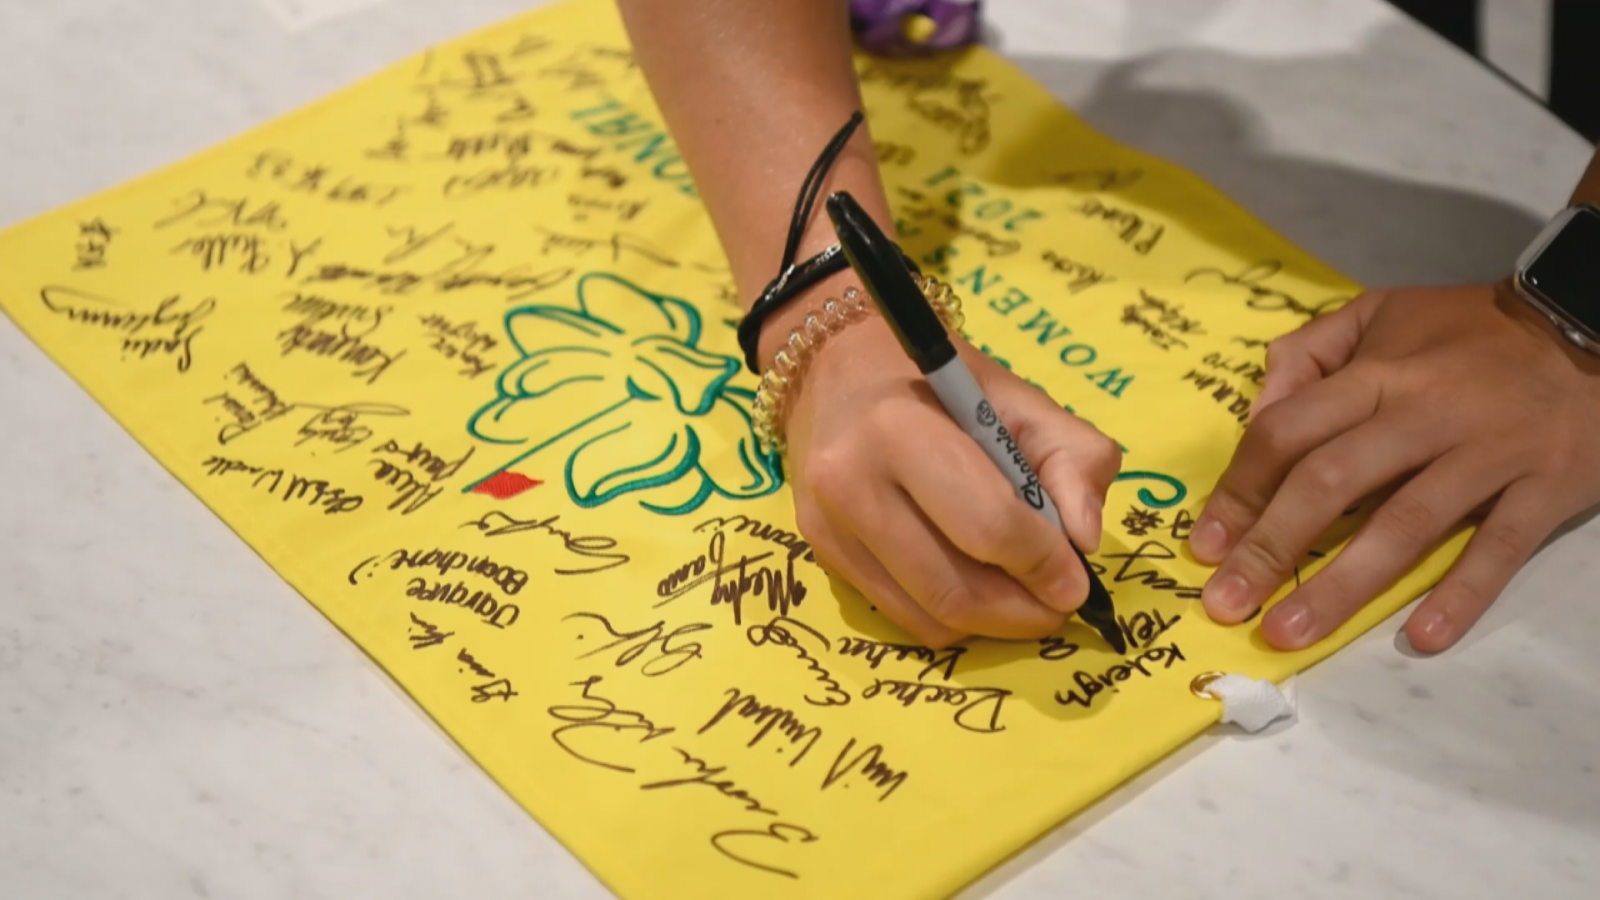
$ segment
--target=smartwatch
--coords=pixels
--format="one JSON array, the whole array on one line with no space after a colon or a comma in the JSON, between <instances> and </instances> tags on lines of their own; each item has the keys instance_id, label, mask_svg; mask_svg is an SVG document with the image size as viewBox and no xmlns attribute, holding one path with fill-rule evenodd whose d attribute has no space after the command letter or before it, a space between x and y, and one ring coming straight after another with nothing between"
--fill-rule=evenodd
<instances>
[{"instance_id":1,"label":"smartwatch","mask_svg":"<svg viewBox=\"0 0 1600 900\"><path fill-rule=\"evenodd\" d=\"M1552 219L1518 259L1514 281L1518 294L1547 317L1568 340L1589 352L1600 355L1600 209L1591 204L1567 208Z\"/></svg>"}]
</instances>

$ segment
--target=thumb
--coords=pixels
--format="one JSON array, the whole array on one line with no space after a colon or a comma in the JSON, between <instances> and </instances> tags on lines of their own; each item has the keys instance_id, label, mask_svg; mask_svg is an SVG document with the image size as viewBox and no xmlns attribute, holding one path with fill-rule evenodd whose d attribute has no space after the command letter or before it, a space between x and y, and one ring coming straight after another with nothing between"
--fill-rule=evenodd
<instances>
[{"instance_id":1,"label":"thumb","mask_svg":"<svg viewBox=\"0 0 1600 900\"><path fill-rule=\"evenodd\" d=\"M1384 299L1382 292L1368 292L1330 314L1313 320L1295 331L1274 340L1268 346L1266 357L1266 373L1262 389L1249 414L1250 421L1270 405L1342 369L1354 356L1366 327Z\"/></svg>"},{"instance_id":2,"label":"thumb","mask_svg":"<svg viewBox=\"0 0 1600 900\"><path fill-rule=\"evenodd\" d=\"M1103 507L1108 490L1120 470L1121 450L1118 443L1056 404L1046 393L1010 376L989 387L990 395L1000 410L1018 448L1033 468L1061 514L1068 536L1076 547L1087 554L1098 549L1101 540Z\"/></svg>"}]
</instances>

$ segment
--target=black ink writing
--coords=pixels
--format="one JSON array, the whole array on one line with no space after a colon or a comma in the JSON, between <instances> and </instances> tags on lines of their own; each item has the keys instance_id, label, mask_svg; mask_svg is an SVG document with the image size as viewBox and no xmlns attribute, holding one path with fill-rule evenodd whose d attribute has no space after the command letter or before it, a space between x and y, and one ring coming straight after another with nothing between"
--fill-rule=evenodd
<instances>
[{"instance_id":1,"label":"black ink writing","mask_svg":"<svg viewBox=\"0 0 1600 900\"><path fill-rule=\"evenodd\" d=\"M1132 618L1119 617L1118 621L1121 629L1132 647L1136 649L1150 647L1154 641L1182 619L1182 615L1174 615L1169 619L1158 610L1137 612Z\"/></svg>"},{"instance_id":2,"label":"black ink writing","mask_svg":"<svg viewBox=\"0 0 1600 900\"><path fill-rule=\"evenodd\" d=\"M102 268L106 265L106 255L112 240L119 230L111 227L98 217L90 221L80 223L78 229L78 238L75 245L76 257L74 269L79 270Z\"/></svg>"},{"instance_id":3,"label":"black ink writing","mask_svg":"<svg viewBox=\"0 0 1600 900\"><path fill-rule=\"evenodd\" d=\"M410 613L410 619L413 624L408 630L408 637L414 649L422 649L442 644L448 638L454 636L454 632L443 632L436 626L418 617L415 613Z\"/></svg>"},{"instance_id":4,"label":"black ink writing","mask_svg":"<svg viewBox=\"0 0 1600 900\"><path fill-rule=\"evenodd\" d=\"M949 211L934 207L925 193L901 186L900 193L910 205L903 208L899 228L908 237L920 234L920 226L913 223L928 222L980 243L990 257L1002 257L1012 255L1021 249L1022 243L1015 238L1003 237L993 233L977 222L961 216L958 211Z\"/></svg>"},{"instance_id":5,"label":"black ink writing","mask_svg":"<svg viewBox=\"0 0 1600 900\"><path fill-rule=\"evenodd\" d=\"M516 604L502 602L489 591L469 588L465 583L444 581L430 583L426 579L416 577L409 579L405 595L420 602L434 602L462 607L476 613L484 624L502 630L513 626L520 616L520 607ZM370 559L357 566L347 578L353 585L356 573L375 560Z\"/></svg>"},{"instance_id":6,"label":"black ink writing","mask_svg":"<svg viewBox=\"0 0 1600 900\"><path fill-rule=\"evenodd\" d=\"M857 637L840 637L838 653L843 656L866 658L870 668L876 670L882 662L891 657L898 662L913 660L925 664L916 676L919 681L934 671L942 671L942 677L947 681L953 676L958 660L967 651L967 647L953 646L937 651L924 646L880 642Z\"/></svg>"},{"instance_id":7,"label":"black ink writing","mask_svg":"<svg viewBox=\"0 0 1600 900\"><path fill-rule=\"evenodd\" d=\"M1062 705L1076 705L1090 709L1098 695L1107 690L1120 694L1120 685L1137 674L1147 679L1153 676L1154 672L1170 669L1175 662L1187 661L1181 650L1174 642L1165 647L1147 649L1138 656L1112 666L1103 673L1097 674L1079 670L1074 676L1075 688L1064 693L1058 690L1055 694L1056 701ZM1163 664L1159 669L1155 668L1157 663Z\"/></svg>"},{"instance_id":8,"label":"black ink writing","mask_svg":"<svg viewBox=\"0 0 1600 900\"><path fill-rule=\"evenodd\" d=\"M728 517L719 517L707 520L694 527L695 532L702 532L709 528L721 531L730 531L737 534L745 534L758 540L778 545L786 549L790 560L803 559L808 562L815 562L815 558L808 543L796 534L739 514Z\"/></svg>"},{"instance_id":9,"label":"black ink writing","mask_svg":"<svg viewBox=\"0 0 1600 900\"><path fill-rule=\"evenodd\" d=\"M1049 661L1060 661L1073 657L1080 649L1079 645L1058 637L1047 637L1040 640L1041 648L1039 652L1039 658Z\"/></svg>"},{"instance_id":10,"label":"black ink writing","mask_svg":"<svg viewBox=\"0 0 1600 900\"><path fill-rule=\"evenodd\" d=\"M825 790L841 779L853 773L858 773L876 787L882 789L879 802L886 800L906 782L909 774L903 770L895 770L883 762L884 748L878 744L868 745L853 757L847 758L856 745L856 739L850 738L838 755L823 780L821 787Z\"/></svg>"},{"instance_id":11,"label":"black ink writing","mask_svg":"<svg viewBox=\"0 0 1600 900\"><path fill-rule=\"evenodd\" d=\"M810 704L822 706L845 705L850 702L851 697L804 645L798 635L808 636L819 643L824 653L831 649L831 642L820 633L804 623L785 617L780 616L763 625L752 625L746 631L747 638L752 646L777 646L791 649L797 658L806 663L814 681L822 686L820 699L812 696L810 691L803 697Z\"/></svg>"},{"instance_id":12,"label":"black ink writing","mask_svg":"<svg viewBox=\"0 0 1600 900\"><path fill-rule=\"evenodd\" d=\"M721 707L697 733L704 734L715 727L731 714L737 718L751 722L758 729L745 746L755 747L771 734L776 731L779 752L786 748L802 747L789 763L790 767L797 766L822 736L820 727L809 726L788 709L763 703L753 694L747 694L736 688L730 688L724 693L728 698Z\"/></svg>"},{"instance_id":13,"label":"black ink writing","mask_svg":"<svg viewBox=\"0 0 1600 900\"><path fill-rule=\"evenodd\" d=\"M1190 368L1179 380L1192 382L1199 391L1209 394L1214 401L1220 405L1240 423L1245 423L1249 420L1253 398L1242 393L1242 385L1235 386L1224 377Z\"/></svg>"},{"instance_id":14,"label":"black ink writing","mask_svg":"<svg viewBox=\"0 0 1600 900\"><path fill-rule=\"evenodd\" d=\"M331 202L356 204L369 203L376 207L383 207L409 188L403 186L380 184L363 184L347 176L333 182L335 175L326 165L300 163L288 154L276 150L259 153L245 173L246 177L271 181L281 185L292 191L308 192Z\"/></svg>"},{"instance_id":15,"label":"black ink writing","mask_svg":"<svg viewBox=\"0 0 1600 900\"><path fill-rule=\"evenodd\" d=\"M727 604L733 608L735 625L742 624L743 599L748 594L766 597L769 610L784 616L803 602L807 592L805 586L794 577L792 558L785 572L766 567L754 567L753 564L772 557L771 551L754 556L742 555L733 563L724 563L726 535L718 530L711 537L707 552L670 573L658 582L657 595L663 599L657 603L658 607L671 602L707 582L712 582L711 606Z\"/></svg>"},{"instance_id":16,"label":"black ink writing","mask_svg":"<svg viewBox=\"0 0 1600 900\"><path fill-rule=\"evenodd\" d=\"M612 640L582 654L577 658L584 659L622 647L621 652L615 657L614 666L623 668L642 658L640 673L647 677L656 677L667 674L702 656L702 646L699 642L687 640L685 636L710 629L710 623L691 623L668 630L663 620L641 629L620 631L603 615L590 612L579 612L564 617L564 621L597 623ZM586 640L586 629L577 635L578 640Z\"/></svg>"},{"instance_id":17,"label":"black ink writing","mask_svg":"<svg viewBox=\"0 0 1600 900\"><path fill-rule=\"evenodd\" d=\"M326 480L307 478L280 468L272 469L218 456L209 456L200 464L209 477L220 477L242 473L251 476L251 486L271 496L277 496L283 503L300 502L313 506L320 506L327 515L351 512L361 507L364 498L333 486Z\"/></svg>"},{"instance_id":18,"label":"black ink writing","mask_svg":"<svg viewBox=\"0 0 1600 900\"><path fill-rule=\"evenodd\" d=\"M738 787L732 779L713 780L715 776L719 776L726 772L726 766L711 766L705 761L679 748L674 748L686 764L694 767L698 771L693 777L659 781L640 785L640 790L653 790L686 786L699 785L711 788L723 795L741 803L747 811L777 816L777 811L767 807L745 790Z\"/></svg>"},{"instance_id":19,"label":"black ink writing","mask_svg":"<svg viewBox=\"0 0 1600 900\"><path fill-rule=\"evenodd\" d=\"M437 572L442 577L447 577L453 572L457 571L483 578L493 583L505 594L515 596L526 586L528 579L527 572L503 561L497 562L487 556L470 556L463 552L434 548L427 550L418 549L409 551L402 549L392 551L381 559L392 570L425 568Z\"/></svg>"},{"instance_id":20,"label":"black ink writing","mask_svg":"<svg viewBox=\"0 0 1600 900\"><path fill-rule=\"evenodd\" d=\"M543 532L562 541L564 549L569 553L590 560L607 561L588 568L572 569L555 568L554 573L561 575L576 575L591 574L615 568L630 562L631 556L614 550L619 545L615 538L600 536L574 536L571 532L555 526L562 518L558 515L542 519L519 520L499 511L491 511L477 520L465 523L460 527L475 527L488 538L527 532Z\"/></svg>"},{"instance_id":21,"label":"black ink writing","mask_svg":"<svg viewBox=\"0 0 1600 900\"><path fill-rule=\"evenodd\" d=\"M1006 689L990 687L965 687L954 685L895 680L875 679L873 684L862 690L860 697L865 701L881 696L895 700L909 708L920 699L926 704L940 704L956 707L952 722L965 730L978 733L996 733L1006 730L999 722L1004 703L1012 692Z\"/></svg>"},{"instance_id":22,"label":"black ink writing","mask_svg":"<svg viewBox=\"0 0 1600 900\"><path fill-rule=\"evenodd\" d=\"M1055 183L1074 186L1084 186L1091 190L1108 192L1137 183L1143 177L1143 170L1137 168L1125 170L1104 168L1069 171L1058 173L1054 176Z\"/></svg>"},{"instance_id":23,"label":"black ink writing","mask_svg":"<svg viewBox=\"0 0 1600 900\"><path fill-rule=\"evenodd\" d=\"M365 304L335 301L315 294L296 293L290 301L283 307L283 311L301 317L306 325L318 324L328 320L344 323L353 322L371 326L356 336L365 336L381 325L384 317L393 311L392 305L374 306Z\"/></svg>"},{"instance_id":24,"label":"black ink writing","mask_svg":"<svg viewBox=\"0 0 1600 900\"><path fill-rule=\"evenodd\" d=\"M675 728L658 726L641 713L620 708L614 702L600 694L597 687L603 679L596 675L570 685L581 689L581 702L548 707L547 714L562 723L551 732L551 740L573 757L589 764L618 772L633 773L636 769L619 763L612 763L574 748L571 742L581 733L593 729L604 733L638 735L636 743L642 744L675 732Z\"/></svg>"},{"instance_id":25,"label":"black ink writing","mask_svg":"<svg viewBox=\"0 0 1600 900\"><path fill-rule=\"evenodd\" d=\"M1201 360L1206 366L1212 369L1236 375L1258 386L1264 382L1266 372L1262 364L1249 359L1237 360L1218 352L1210 352Z\"/></svg>"},{"instance_id":26,"label":"black ink writing","mask_svg":"<svg viewBox=\"0 0 1600 900\"><path fill-rule=\"evenodd\" d=\"M592 215L605 214L612 216L621 221L631 221L648 205L648 200L630 200L618 198L602 198L590 197L577 194L568 194L568 205L575 221L584 222Z\"/></svg>"},{"instance_id":27,"label":"black ink writing","mask_svg":"<svg viewBox=\"0 0 1600 900\"><path fill-rule=\"evenodd\" d=\"M403 507L402 515L408 515L416 511L440 494L443 489L439 484L456 474L475 452L476 447L470 447L460 459L451 460L431 450L418 440L408 450L391 439L373 450L375 458L368 461L369 465L375 466L374 479L395 489L396 497L387 508L394 511Z\"/></svg>"},{"instance_id":28,"label":"black ink writing","mask_svg":"<svg viewBox=\"0 0 1600 900\"><path fill-rule=\"evenodd\" d=\"M865 86L881 84L902 94L907 109L955 137L957 150L964 156L973 156L987 148L990 142L990 102L987 79L960 78L947 68L910 70L886 65L869 65L860 73L860 81Z\"/></svg>"},{"instance_id":29,"label":"black ink writing","mask_svg":"<svg viewBox=\"0 0 1600 900\"><path fill-rule=\"evenodd\" d=\"M460 135L452 137L443 155L447 158L459 162L488 155L502 155L510 162L515 162L533 153L533 134L528 132L495 131L473 135Z\"/></svg>"},{"instance_id":30,"label":"black ink writing","mask_svg":"<svg viewBox=\"0 0 1600 900\"><path fill-rule=\"evenodd\" d=\"M1187 541L1196 522L1187 510L1180 508L1175 515L1170 532L1173 541Z\"/></svg>"},{"instance_id":31,"label":"black ink writing","mask_svg":"<svg viewBox=\"0 0 1600 900\"><path fill-rule=\"evenodd\" d=\"M422 327L428 331L433 340L431 348L446 359L459 360L462 366L456 372L470 379L491 372L495 367L494 363L483 355L497 346L499 341L488 333L479 330L476 322L470 321L455 323L441 315L436 313L421 317Z\"/></svg>"},{"instance_id":32,"label":"black ink writing","mask_svg":"<svg viewBox=\"0 0 1600 900\"><path fill-rule=\"evenodd\" d=\"M211 197L205 190L195 189L172 203L177 211L153 223L155 229L163 229L182 221L191 220L190 224L206 228L229 227L243 229L258 228L275 232L282 231L288 226L276 201L257 202L247 198L231 198Z\"/></svg>"},{"instance_id":33,"label":"black ink writing","mask_svg":"<svg viewBox=\"0 0 1600 900\"><path fill-rule=\"evenodd\" d=\"M205 398L202 403L208 405L215 404L232 419L221 427L218 433L218 444L224 444L290 412L295 407L283 399L274 389L261 380L246 363L238 363L222 378L229 387L225 392ZM232 390L238 390L244 399L234 397Z\"/></svg>"},{"instance_id":34,"label":"black ink writing","mask_svg":"<svg viewBox=\"0 0 1600 900\"><path fill-rule=\"evenodd\" d=\"M473 695L471 699L473 703L482 703L492 699L500 699L506 702L512 697L517 695L508 679L502 678L484 684L472 686Z\"/></svg>"},{"instance_id":35,"label":"black ink writing","mask_svg":"<svg viewBox=\"0 0 1600 900\"><path fill-rule=\"evenodd\" d=\"M462 663L464 667L463 672L469 669L477 675L488 678L495 678L496 674L479 663L468 650L464 648L457 654L457 660Z\"/></svg>"},{"instance_id":36,"label":"black ink writing","mask_svg":"<svg viewBox=\"0 0 1600 900\"><path fill-rule=\"evenodd\" d=\"M1175 347L1187 347L1188 343L1179 335L1205 335L1204 331L1199 322L1183 314L1181 305L1156 297L1141 289L1141 304L1129 304L1123 310L1122 323L1136 326L1148 336L1152 344L1163 350L1169 350Z\"/></svg>"},{"instance_id":37,"label":"black ink writing","mask_svg":"<svg viewBox=\"0 0 1600 900\"><path fill-rule=\"evenodd\" d=\"M1103 220L1113 228L1121 240L1141 255L1148 255L1159 242L1165 231L1164 224L1148 222L1139 213L1114 207L1095 197L1086 197L1076 211L1086 218Z\"/></svg>"},{"instance_id":38,"label":"black ink writing","mask_svg":"<svg viewBox=\"0 0 1600 900\"><path fill-rule=\"evenodd\" d=\"M1158 530L1165 524L1159 512L1132 505L1122 521L1122 526L1127 533L1132 536L1145 536L1152 530Z\"/></svg>"},{"instance_id":39,"label":"black ink writing","mask_svg":"<svg viewBox=\"0 0 1600 900\"><path fill-rule=\"evenodd\" d=\"M625 254L668 268L678 268L679 262L662 251L651 246L644 238L619 232L600 238L560 233L539 226L536 230L545 235L540 253L547 255L553 251L566 252L581 257L596 249L609 250L611 262L622 263Z\"/></svg>"},{"instance_id":40,"label":"black ink writing","mask_svg":"<svg viewBox=\"0 0 1600 900\"><path fill-rule=\"evenodd\" d=\"M297 407L312 410L314 414L297 429L296 447L312 441L330 444L338 448L335 452L345 452L362 444L374 434L373 429L362 421L363 416L388 417L403 417L411 415L407 409L390 404L357 402L331 406L303 403L296 404Z\"/></svg>"},{"instance_id":41,"label":"black ink writing","mask_svg":"<svg viewBox=\"0 0 1600 900\"><path fill-rule=\"evenodd\" d=\"M46 308L74 323L125 334L121 344L123 359L132 354L142 361L155 353L175 358L178 372L187 372L192 364L194 340L203 330L197 323L207 317L216 307L215 298L207 298L186 309L181 308L181 297L173 296L160 301L153 311L145 312L130 309L118 301L65 287L47 286L40 291L40 299Z\"/></svg>"},{"instance_id":42,"label":"black ink writing","mask_svg":"<svg viewBox=\"0 0 1600 900\"><path fill-rule=\"evenodd\" d=\"M235 271L247 274L257 274L271 264L271 255L265 251L261 236L253 234L236 233L232 234L211 234L189 238L171 249L172 254L187 253L200 261L202 271L210 271L224 267L231 262L236 264Z\"/></svg>"},{"instance_id":43,"label":"black ink writing","mask_svg":"<svg viewBox=\"0 0 1600 900\"><path fill-rule=\"evenodd\" d=\"M489 190L510 191L539 187L560 174L559 166L528 166L516 161L511 161L504 164L488 167L468 175L452 175L441 186L442 196L449 197L478 194Z\"/></svg>"},{"instance_id":44,"label":"black ink writing","mask_svg":"<svg viewBox=\"0 0 1600 900\"><path fill-rule=\"evenodd\" d=\"M348 322L341 324L337 332L313 327L304 323L297 323L277 335L284 358L299 353L332 360L353 367L352 377L365 380L368 385L374 384L397 361L406 355L406 350L391 352L366 339L363 335L350 334Z\"/></svg>"},{"instance_id":45,"label":"black ink writing","mask_svg":"<svg viewBox=\"0 0 1600 900\"><path fill-rule=\"evenodd\" d=\"M1263 312L1286 312L1312 320L1348 298L1338 297L1329 299L1316 304L1308 304L1291 295L1268 284L1269 280L1282 272L1283 264L1276 260L1265 260L1247 266L1237 273L1229 273L1217 267L1204 267L1190 271L1185 277L1185 282L1213 279L1222 285L1241 288L1245 293L1247 308Z\"/></svg>"},{"instance_id":46,"label":"black ink writing","mask_svg":"<svg viewBox=\"0 0 1600 900\"><path fill-rule=\"evenodd\" d=\"M802 827L786 823L775 823L762 830L737 829L718 832L711 837L711 844L726 857L749 867L791 879L798 879L797 873L771 865L755 862L728 849L726 843L734 838L758 838L775 840L785 845L792 842L810 843L819 839L814 833Z\"/></svg>"},{"instance_id":47,"label":"black ink writing","mask_svg":"<svg viewBox=\"0 0 1600 900\"><path fill-rule=\"evenodd\" d=\"M1041 258L1057 273L1066 276L1068 280L1067 289L1069 294L1077 294L1097 286L1117 281L1116 277L1108 275L1103 269L1077 260L1073 260L1054 250L1043 250Z\"/></svg>"},{"instance_id":48,"label":"black ink writing","mask_svg":"<svg viewBox=\"0 0 1600 900\"><path fill-rule=\"evenodd\" d=\"M1143 543L1132 552L1103 554L1103 559L1122 561L1112 580L1117 584L1133 582L1151 590L1169 592L1182 599L1200 599L1202 591L1201 587L1181 585L1174 579L1163 575L1156 569L1138 569L1141 562L1171 560L1177 557L1172 549L1152 539Z\"/></svg>"}]
</instances>

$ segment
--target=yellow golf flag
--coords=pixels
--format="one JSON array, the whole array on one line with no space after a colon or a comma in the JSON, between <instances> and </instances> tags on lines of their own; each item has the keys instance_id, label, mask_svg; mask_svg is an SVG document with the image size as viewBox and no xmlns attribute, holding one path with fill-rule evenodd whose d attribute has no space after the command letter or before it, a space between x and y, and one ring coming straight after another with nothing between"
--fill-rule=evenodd
<instances>
[{"instance_id":1,"label":"yellow golf flag","mask_svg":"<svg viewBox=\"0 0 1600 900\"><path fill-rule=\"evenodd\" d=\"M1220 708L1189 691L1194 676L1215 670L1279 680L1333 651L1422 591L1460 550L1459 535L1329 639L1299 654L1267 650L1254 623L1229 629L1209 622L1196 601L1207 573L1183 549L1193 517L1230 456L1263 376L1263 345L1358 291L1187 173L1099 136L991 52L976 48L936 62L860 61L868 111L907 250L964 296L969 338L1127 448L1098 555L1132 649L1120 658L1079 622L1040 642L971 641L939 652L915 645L847 587L829 581L797 532L779 461L758 450L748 410L756 381L739 364L733 284L687 169L651 100L609 3L575 0L437 47L312 106L164 170L0 235L0 307L304 596L395 678L498 782L617 893L629 897L934 897L948 894L1214 722ZM1332 553L1361 519L1356 513L1320 549Z\"/></svg>"}]
</instances>

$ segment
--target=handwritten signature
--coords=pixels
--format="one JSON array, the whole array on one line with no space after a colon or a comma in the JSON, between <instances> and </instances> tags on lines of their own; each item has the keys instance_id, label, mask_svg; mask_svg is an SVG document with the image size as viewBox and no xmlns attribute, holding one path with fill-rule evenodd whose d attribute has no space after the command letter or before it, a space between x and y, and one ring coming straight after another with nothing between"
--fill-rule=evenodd
<instances>
[{"instance_id":1,"label":"handwritten signature","mask_svg":"<svg viewBox=\"0 0 1600 900\"><path fill-rule=\"evenodd\" d=\"M578 612L564 617L563 621L579 620L596 622L615 640L580 655L578 659L585 659L621 646L622 650L613 663L619 668L625 667L653 649L656 653L642 663L640 672L647 677L665 675L702 656L702 645L695 641L685 641L684 636L711 629L709 623L690 623L667 631L665 621L659 621L645 628L629 631L618 631L604 615L591 612ZM580 632L577 639L582 640L586 637Z\"/></svg>"},{"instance_id":2,"label":"handwritten signature","mask_svg":"<svg viewBox=\"0 0 1600 900\"><path fill-rule=\"evenodd\" d=\"M188 309L180 309L181 298L175 295L161 300L153 311L145 312L129 309L118 301L63 286L46 286L40 292L41 303L53 313L65 317L71 322L126 334L121 347L123 354L134 353L141 360L157 353L176 357L176 366L179 373L187 372L192 364L194 339L204 330L196 324L206 318L216 307L215 298L206 298ZM162 331L172 329L170 335L151 335L146 331Z\"/></svg>"},{"instance_id":3,"label":"handwritten signature","mask_svg":"<svg viewBox=\"0 0 1600 900\"><path fill-rule=\"evenodd\" d=\"M958 708L953 717L953 723L965 730L977 733L998 733L1006 729L999 721L1004 702L1013 693L1006 689L991 687L968 687L912 681L875 679L874 683L860 692L863 700L875 698L881 693L909 708L919 699L928 704L944 704ZM986 708L987 719L982 718Z\"/></svg>"},{"instance_id":4,"label":"handwritten signature","mask_svg":"<svg viewBox=\"0 0 1600 900\"><path fill-rule=\"evenodd\" d=\"M767 807L744 789L738 787L732 779L713 780L713 776L719 776L726 772L727 766L712 766L705 760L697 757L680 748L674 747L675 752L679 754L685 764L695 767L697 772L693 777L665 780L640 785L640 790L654 790L695 785L701 785L712 788L721 794L742 803L746 811L777 816L777 811Z\"/></svg>"},{"instance_id":5,"label":"handwritten signature","mask_svg":"<svg viewBox=\"0 0 1600 900\"><path fill-rule=\"evenodd\" d=\"M1056 701L1062 705L1078 705L1091 708L1097 695L1109 689L1114 693L1120 692L1120 683L1128 681L1135 673L1149 679L1157 671L1163 671L1171 668L1175 662L1187 661L1177 643L1172 643L1164 647L1149 648L1138 656L1112 666L1102 673L1098 674L1080 670L1074 674L1073 679L1077 689L1064 693L1058 690L1055 694ZM1153 667L1157 662L1163 664L1159 670Z\"/></svg>"},{"instance_id":6,"label":"handwritten signature","mask_svg":"<svg viewBox=\"0 0 1600 900\"><path fill-rule=\"evenodd\" d=\"M711 536L707 551L676 569L658 582L657 595L662 598L657 607L667 604L707 582L713 582L711 605L729 604L733 607L735 624L742 624L742 603L746 594L765 595L770 610L786 616L792 607L799 606L807 594L805 586L794 577L792 558L785 573L773 568L751 566L773 556L771 551L753 556L741 555L735 562L725 563L725 532L717 531Z\"/></svg>"},{"instance_id":7,"label":"handwritten signature","mask_svg":"<svg viewBox=\"0 0 1600 900\"><path fill-rule=\"evenodd\" d=\"M1294 296L1267 284L1268 280L1283 271L1283 264L1277 260L1265 260L1250 265L1233 274L1217 267L1203 267L1192 270L1184 278L1185 282L1213 278L1222 285L1242 288L1245 292L1247 309L1265 312L1287 312L1309 319L1318 318L1332 307L1348 298L1335 297L1316 304L1307 304Z\"/></svg>"},{"instance_id":8,"label":"handwritten signature","mask_svg":"<svg viewBox=\"0 0 1600 900\"><path fill-rule=\"evenodd\" d=\"M822 737L821 728L808 725L788 709L763 703L752 693L747 693L737 688L729 688L724 693L727 699L722 706L697 733L704 734L719 725L731 714L737 719L748 720L756 726L758 730L745 746L755 747L775 731L782 741L776 748L781 755L785 748L804 747L790 760L789 767L798 765Z\"/></svg>"},{"instance_id":9,"label":"handwritten signature","mask_svg":"<svg viewBox=\"0 0 1600 900\"><path fill-rule=\"evenodd\" d=\"M752 646L775 646L790 648L799 660L806 663L808 671L812 673L815 681L823 686L823 699L817 699L807 694L803 698L806 702L820 706L847 705L852 697L804 646L796 635L801 634L808 635L820 643L823 653L831 650L831 642L819 632L802 622L780 615L765 624L751 625L746 631L747 639Z\"/></svg>"},{"instance_id":10,"label":"handwritten signature","mask_svg":"<svg viewBox=\"0 0 1600 900\"><path fill-rule=\"evenodd\" d=\"M958 661L967 651L967 647L955 646L936 651L924 646L882 642L851 636L839 638L839 654L848 657L862 657L866 659L871 669L875 670L892 654L895 661L915 660L927 664L915 677L920 681L934 671L943 670L943 678L948 681L953 675Z\"/></svg>"},{"instance_id":11,"label":"handwritten signature","mask_svg":"<svg viewBox=\"0 0 1600 900\"><path fill-rule=\"evenodd\" d=\"M633 773L636 769L619 763L608 762L574 748L570 741L579 733L592 729L612 734L638 734L636 743L643 744L675 732L673 727L659 727L642 713L621 708L616 703L600 694L597 688L604 677L596 675L570 685L580 688L582 702L548 707L547 714L562 723L551 732L551 740L573 757L586 763L618 772Z\"/></svg>"},{"instance_id":12,"label":"handwritten signature","mask_svg":"<svg viewBox=\"0 0 1600 900\"><path fill-rule=\"evenodd\" d=\"M543 532L560 539L566 552L591 560L609 560L604 563L590 568L572 569L553 569L556 575L576 575L591 574L615 568L631 561L631 557L625 553L613 552L618 544L616 538L601 536L575 536L569 531L556 527L561 515L554 515L544 519L519 520L503 512L490 511L477 520L464 523L461 527L475 527L487 537L495 537L525 532Z\"/></svg>"}]
</instances>

